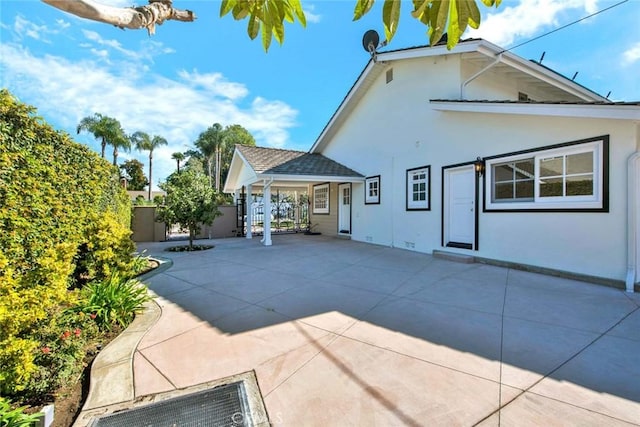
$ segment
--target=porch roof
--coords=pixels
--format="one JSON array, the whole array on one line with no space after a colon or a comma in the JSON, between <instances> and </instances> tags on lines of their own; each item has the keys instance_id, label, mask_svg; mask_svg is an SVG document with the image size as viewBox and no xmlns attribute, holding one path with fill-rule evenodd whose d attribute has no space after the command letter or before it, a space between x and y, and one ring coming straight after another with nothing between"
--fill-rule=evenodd
<instances>
[{"instance_id":1,"label":"porch roof","mask_svg":"<svg viewBox=\"0 0 640 427\"><path fill-rule=\"evenodd\" d=\"M244 185L256 183L263 179L270 179L286 184L325 181L339 182L346 181L363 181L365 176L321 154L301 151L240 145L236 145L236 147L224 191L232 192Z\"/></svg>"}]
</instances>

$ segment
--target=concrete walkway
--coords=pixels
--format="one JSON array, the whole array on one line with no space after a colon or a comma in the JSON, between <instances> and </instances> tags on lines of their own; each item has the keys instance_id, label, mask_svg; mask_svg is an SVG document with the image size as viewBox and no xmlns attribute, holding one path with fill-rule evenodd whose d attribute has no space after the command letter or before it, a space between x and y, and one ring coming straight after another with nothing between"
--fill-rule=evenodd
<instances>
[{"instance_id":1,"label":"concrete walkway","mask_svg":"<svg viewBox=\"0 0 640 427\"><path fill-rule=\"evenodd\" d=\"M160 318L138 343L133 358L134 397L170 391L254 370L272 425L339 426L388 426L639 425L640 413L640 297L611 288L488 265L455 263L412 252L320 236L274 236L272 248L260 246L259 238L214 240L215 249L193 253L174 253L162 251L174 242L138 245L150 254L171 258L174 266L146 281L159 298Z\"/></svg>"}]
</instances>

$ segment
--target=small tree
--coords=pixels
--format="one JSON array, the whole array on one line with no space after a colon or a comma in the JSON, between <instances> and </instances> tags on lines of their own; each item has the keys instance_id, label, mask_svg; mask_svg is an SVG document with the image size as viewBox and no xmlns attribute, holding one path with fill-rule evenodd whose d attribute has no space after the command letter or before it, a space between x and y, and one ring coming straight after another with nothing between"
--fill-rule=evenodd
<instances>
[{"instance_id":1,"label":"small tree","mask_svg":"<svg viewBox=\"0 0 640 427\"><path fill-rule=\"evenodd\" d=\"M179 173L172 173L165 182L160 184L160 188L166 192L165 205L158 209L158 219L168 224L177 224L189 230L189 250L193 250L193 241L200 229L200 224L211 225L216 217L221 215L216 203L216 192L210 185L208 176L190 169L186 169Z\"/></svg>"},{"instance_id":2,"label":"small tree","mask_svg":"<svg viewBox=\"0 0 640 427\"><path fill-rule=\"evenodd\" d=\"M136 191L143 191L148 184L148 180L143 171L143 164L139 161L135 159L131 159L124 162L120 167L120 168L128 179L128 183L127 186L129 190Z\"/></svg>"}]
</instances>

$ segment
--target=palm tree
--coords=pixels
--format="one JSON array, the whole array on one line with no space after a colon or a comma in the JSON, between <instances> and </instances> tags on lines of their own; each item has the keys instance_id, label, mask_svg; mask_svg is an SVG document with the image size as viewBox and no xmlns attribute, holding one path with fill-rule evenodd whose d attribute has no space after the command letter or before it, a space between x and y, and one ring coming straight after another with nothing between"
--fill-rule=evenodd
<instances>
[{"instance_id":1,"label":"palm tree","mask_svg":"<svg viewBox=\"0 0 640 427\"><path fill-rule=\"evenodd\" d=\"M151 196L152 188L152 165L153 153L154 149L160 146L168 144L167 140L160 136L155 135L151 137L145 132L138 131L134 133L131 137L131 142L133 142L138 150L143 151L141 150L149 151L149 179L148 200L152 200Z\"/></svg>"},{"instance_id":2,"label":"palm tree","mask_svg":"<svg viewBox=\"0 0 640 427\"><path fill-rule=\"evenodd\" d=\"M183 153L179 152L176 152L172 154L172 159L176 160L177 164L177 172L180 173L180 162L185 160L185 156Z\"/></svg>"},{"instance_id":3,"label":"palm tree","mask_svg":"<svg viewBox=\"0 0 640 427\"><path fill-rule=\"evenodd\" d=\"M120 123L115 119L95 112L94 115L85 117L81 120L77 127L77 131L78 135L81 131L85 130L93 134L95 138L101 140L101 157L104 158L105 154L106 145L110 143L118 134L118 130L122 131Z\"/></svg>"},{"instance_id":4,"label":"palm tree","mask_svg":"<svg viewBox=\"0 0 640 427\"><path fill-rule=\"evenodd\" d=\"M125 134L124 130L120 127L119 129L116 129L111 141L109 141L113 148L113 165L117 167L118 148L122 149L128 152L131 148L131 139Z\"/></svg>"}]
</instances>

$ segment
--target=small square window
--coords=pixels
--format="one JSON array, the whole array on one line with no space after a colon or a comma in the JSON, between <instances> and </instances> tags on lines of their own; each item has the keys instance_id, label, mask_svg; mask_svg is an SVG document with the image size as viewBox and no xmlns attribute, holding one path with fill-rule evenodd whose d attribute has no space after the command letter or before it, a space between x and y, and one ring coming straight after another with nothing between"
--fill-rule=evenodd
<instances>
[{"instance_id":1,"label":"small square window","mask_svg":"<svg viewBox=\"0 0 640 427\"><path fill-rule=\"evenodd\" d=\"M430 210L430 165L407 170L406 180L407 186L407 195L406 210Z\"/></svg>"},{"instance_id":2,"label":"small square window","mask_svg":"<svg viewBox=\"0 0 640 427\"><path fill-rule=\"evenodd\" d=\"M377 176L369 177L365 178L365 204L380 204L380 175Z\"/></svg>"}]
</instances>

